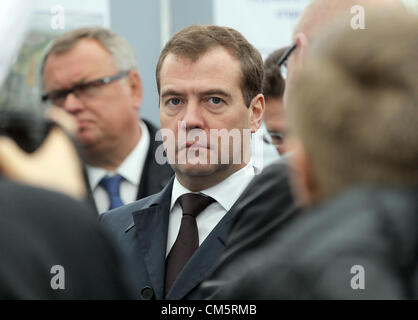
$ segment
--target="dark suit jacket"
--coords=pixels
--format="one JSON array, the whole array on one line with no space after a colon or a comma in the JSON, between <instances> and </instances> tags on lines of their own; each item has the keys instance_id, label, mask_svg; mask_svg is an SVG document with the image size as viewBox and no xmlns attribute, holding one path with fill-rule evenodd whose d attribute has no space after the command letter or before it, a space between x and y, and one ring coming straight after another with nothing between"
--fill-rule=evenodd
<instances>
[{"instance_id":1,"label":"dark suit jacket","mask_svg":"<svg viewBox=\"0 0 418 320\"><path fill-rule=\"evenodd\" d=\"M21 185L11 182L0 177L0 284L0 299L123 299L132 297L121 277L121 266L115 250L106 236L88 210L86 206L70 198L60 194L38 188ZM56 265L61 265L64 269L65 290L52 290L50 283L55 274L51 274L51 268Z\"/></svg>"},{"instance_id":2,"label":"dark suit jacket","mask_svg":"<svg viewBox=\"0 0 418 320\"><path fill-rule=\"evenodd\" d=\"M145 161L138 190L137 199L138 200L159 192L165 187L174 173L169 164L167 163L163 165L158 164L155 159L156 150L163 143L160 141L155 141L155 137L158 129L149 122L142 119L142 120L147 126L150 136L150 146ZM97 210L92 192L88 187L89 192L88 197L88 202Z\"/></svg>"},{"instance_id":3,"label":"dark suit jacket","mask_svg":"<svg viewBox=\"0 0 418 320\"><path fill-rule=\"evenodd\" d=\"M235 260L234 270L238 274L233 282L229 282L212 298L221 299L418 299L418 204L417 199L418 189L405 189L369 186L351 189L331 198L312 209L300 212L284 226L261 248ZM357 287L360 283L364 274L364 285L363 289ZM363 271L356 266L361 266Z\"/></svg>"},{"instance_id":4,"label":"dark suit jacket","mask_svg":"<svg viewBox=\"0 0 418 320\"><path fill-rule=\"evenodd\" d=\"M100 217L100 221L109 231L110 235L116 243L125 259L128 277L137 292L139 299L164 299L165 264L170 202L174 177L167 186L159 193L108 212ZM204 241L188 262L173 284L167 296L169 300L192 299L201 299L200 291L196 290L208 271L219 258L224 248L234 210L234 205Z\"/></svg>"},{"instance_id":5,"label":"dark suit jacket","mask_svg":"<svg viewBox=\"0 0 418 320\"><path fill-rule=\"evenodd\" d=\"M233 283L239 274L239 265L243 262L242 258L250 256L252 252L256 252L266 244L275 233L293 217L299 209L291 192L289 177L289 170L286 157L267 167L257 176L250 183L241 196L235 207L235 211L231 228L226 247L219 261L211 271L206 281L201 286L202 296L209 298L213 296L229 283Z\"/></svg>"}]
</instances>

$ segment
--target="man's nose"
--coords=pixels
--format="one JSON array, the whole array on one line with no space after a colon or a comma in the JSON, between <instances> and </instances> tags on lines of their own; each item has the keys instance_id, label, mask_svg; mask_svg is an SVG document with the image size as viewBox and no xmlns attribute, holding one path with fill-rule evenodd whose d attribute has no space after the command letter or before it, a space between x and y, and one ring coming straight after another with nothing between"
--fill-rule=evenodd
<instances>
[{"instance_id":1,"label":"man's nose","mask_svg":"<svg viewBox=\"0 0 418 320\"><path fill-rule=\"evenodd\" d=\"M70 113L76 113L80 111L84 108L84 105L80 98L79 98L74 94L76 93L70 92L65 98L64 103L62 106L64 109L65 110Z\"/></svg>"},{"instance_id":2,"label":"man's nose","mask_svg":"<svg viewBox=\"0 0 418 320\"><path fill-rule=\"evenodd\" d=\"M182 120L187 123L186 124L186 129L189 130L198 128L200 129L204 129L204 120L203 111L198 102L194 101L190 101L187 106L186 109L185 113Z\"/></svg>"}]
</instances>

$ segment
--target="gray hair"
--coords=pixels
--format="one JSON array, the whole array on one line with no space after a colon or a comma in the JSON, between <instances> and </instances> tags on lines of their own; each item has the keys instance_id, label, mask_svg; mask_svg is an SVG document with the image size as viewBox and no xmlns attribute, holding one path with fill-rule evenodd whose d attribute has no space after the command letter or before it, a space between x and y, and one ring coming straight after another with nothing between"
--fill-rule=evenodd
<instances>
[{"instance_id":1,"label":"gray hair","mask_svg":"<svg viewBox=\"0 0 418 320\"><path fill-rule=\"evenodd\" d=\"M127 71L133 69L138 70L138 63L134 52L128 41L124 38L110 30L100 27L84 27L86 28L81 28L70 31L62 35L55 40L48 49L43 59L41 67L41 76L43 76L46 62L48 58L51 54L59 54L69 52L81 39L92 39L98 41L110 54L116 67L121 71Z\"/></svg>"}]
</instances>

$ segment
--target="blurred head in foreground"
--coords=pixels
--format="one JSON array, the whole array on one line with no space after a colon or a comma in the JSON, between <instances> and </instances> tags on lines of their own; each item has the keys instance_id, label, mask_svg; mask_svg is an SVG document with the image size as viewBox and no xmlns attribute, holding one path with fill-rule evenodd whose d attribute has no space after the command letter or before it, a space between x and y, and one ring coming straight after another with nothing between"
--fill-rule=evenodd
<instances>
[{"instance_id":1,"label":"blurred head in foreground","mask_svg":"<svg viewBox=\"0 0 418 320\"><path fill-rule=\"evenodd\" d=\"M346 22L328 29L333 31L321 35L311 48L306 63L295 80L295 86L289 89L287 110L290 130L289 144L295 152L292 161L294 188L300 200L306 205L311 205L348 187L362 184L400 186L417 185L418 179L418 17L400 10L382 11L371 12L367 17L367 29L353 30Z\"/></svg>"}]
</instances>

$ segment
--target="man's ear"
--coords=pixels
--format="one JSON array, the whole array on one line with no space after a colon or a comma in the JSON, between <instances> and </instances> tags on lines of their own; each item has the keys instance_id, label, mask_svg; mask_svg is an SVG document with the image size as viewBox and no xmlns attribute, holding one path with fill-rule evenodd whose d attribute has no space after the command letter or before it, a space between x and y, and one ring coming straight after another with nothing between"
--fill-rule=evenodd
<instances>
[{"instance_id":1,"label":"man's ear","mask_svg":"<svg viewBox=\"0 0 418 320\"><path fill-rule=\"evenodd\" d=\"M129 75L127 80L131 91L132 96L135 106L135 108L139 111L141 105L143 100L143 88L141 79L137 71L133 70L129 72Z\"/></svg>"},{"instance_id":2,"label":"man's ear","mask_svg":"<svg viewBox=\"0 0 418 320\"><path fill-rule=\"evenodd\" d=\"M310 206L314 203L315 193L316 193L315 186L311 164L308 153L302 143L299 139L293 136L288 136L286 142L288 149L291 153L289 159L291 170L291 183L293 192L299 202L304 206Z\"/></svg>"},{"instance_id":3,"label":"man's ear","mask_svg":"<svg viewBox=\"0 0 418 320\"><path fill-rule=\"evenodd\" d=\"M286 80L286 84L284 94L284 106L286 110L289 104L289 88L293 87L296 80L297 76L301 71L304 67L304 63L305 64L308 57L309 47L309 40L305 33L300 32L295 35L294 42L296 43L297 47L295 52L291 54L288 60L288 74Z\"/></svg>"},{"instance_id":4,"label":"man's ear","mask_svg":"<svg viewBox=\"0 0 418 320\"><path fill-rule=\"evenodd\" d=\"M265 100L263 94L259 94L253 98L250 105L249 110L251 112L250 117L250 124L251 132L254 133L260 128L262 121L265 108Z\"/></svg>"},{"instance_id":5,"label":"man's ear","mask_svg":"<svg viewBox=\"0 0 418 320\"><path fill-rule=\"evenodd\" d=\"M300 66L306 63L306 60L308 56L309 48L309 40L305 33L301 32L297 34L295 39L297 46L298 50L300 51L298 55L297 55L299 58L298 65Z\"/></svg>"}]
</instances>

